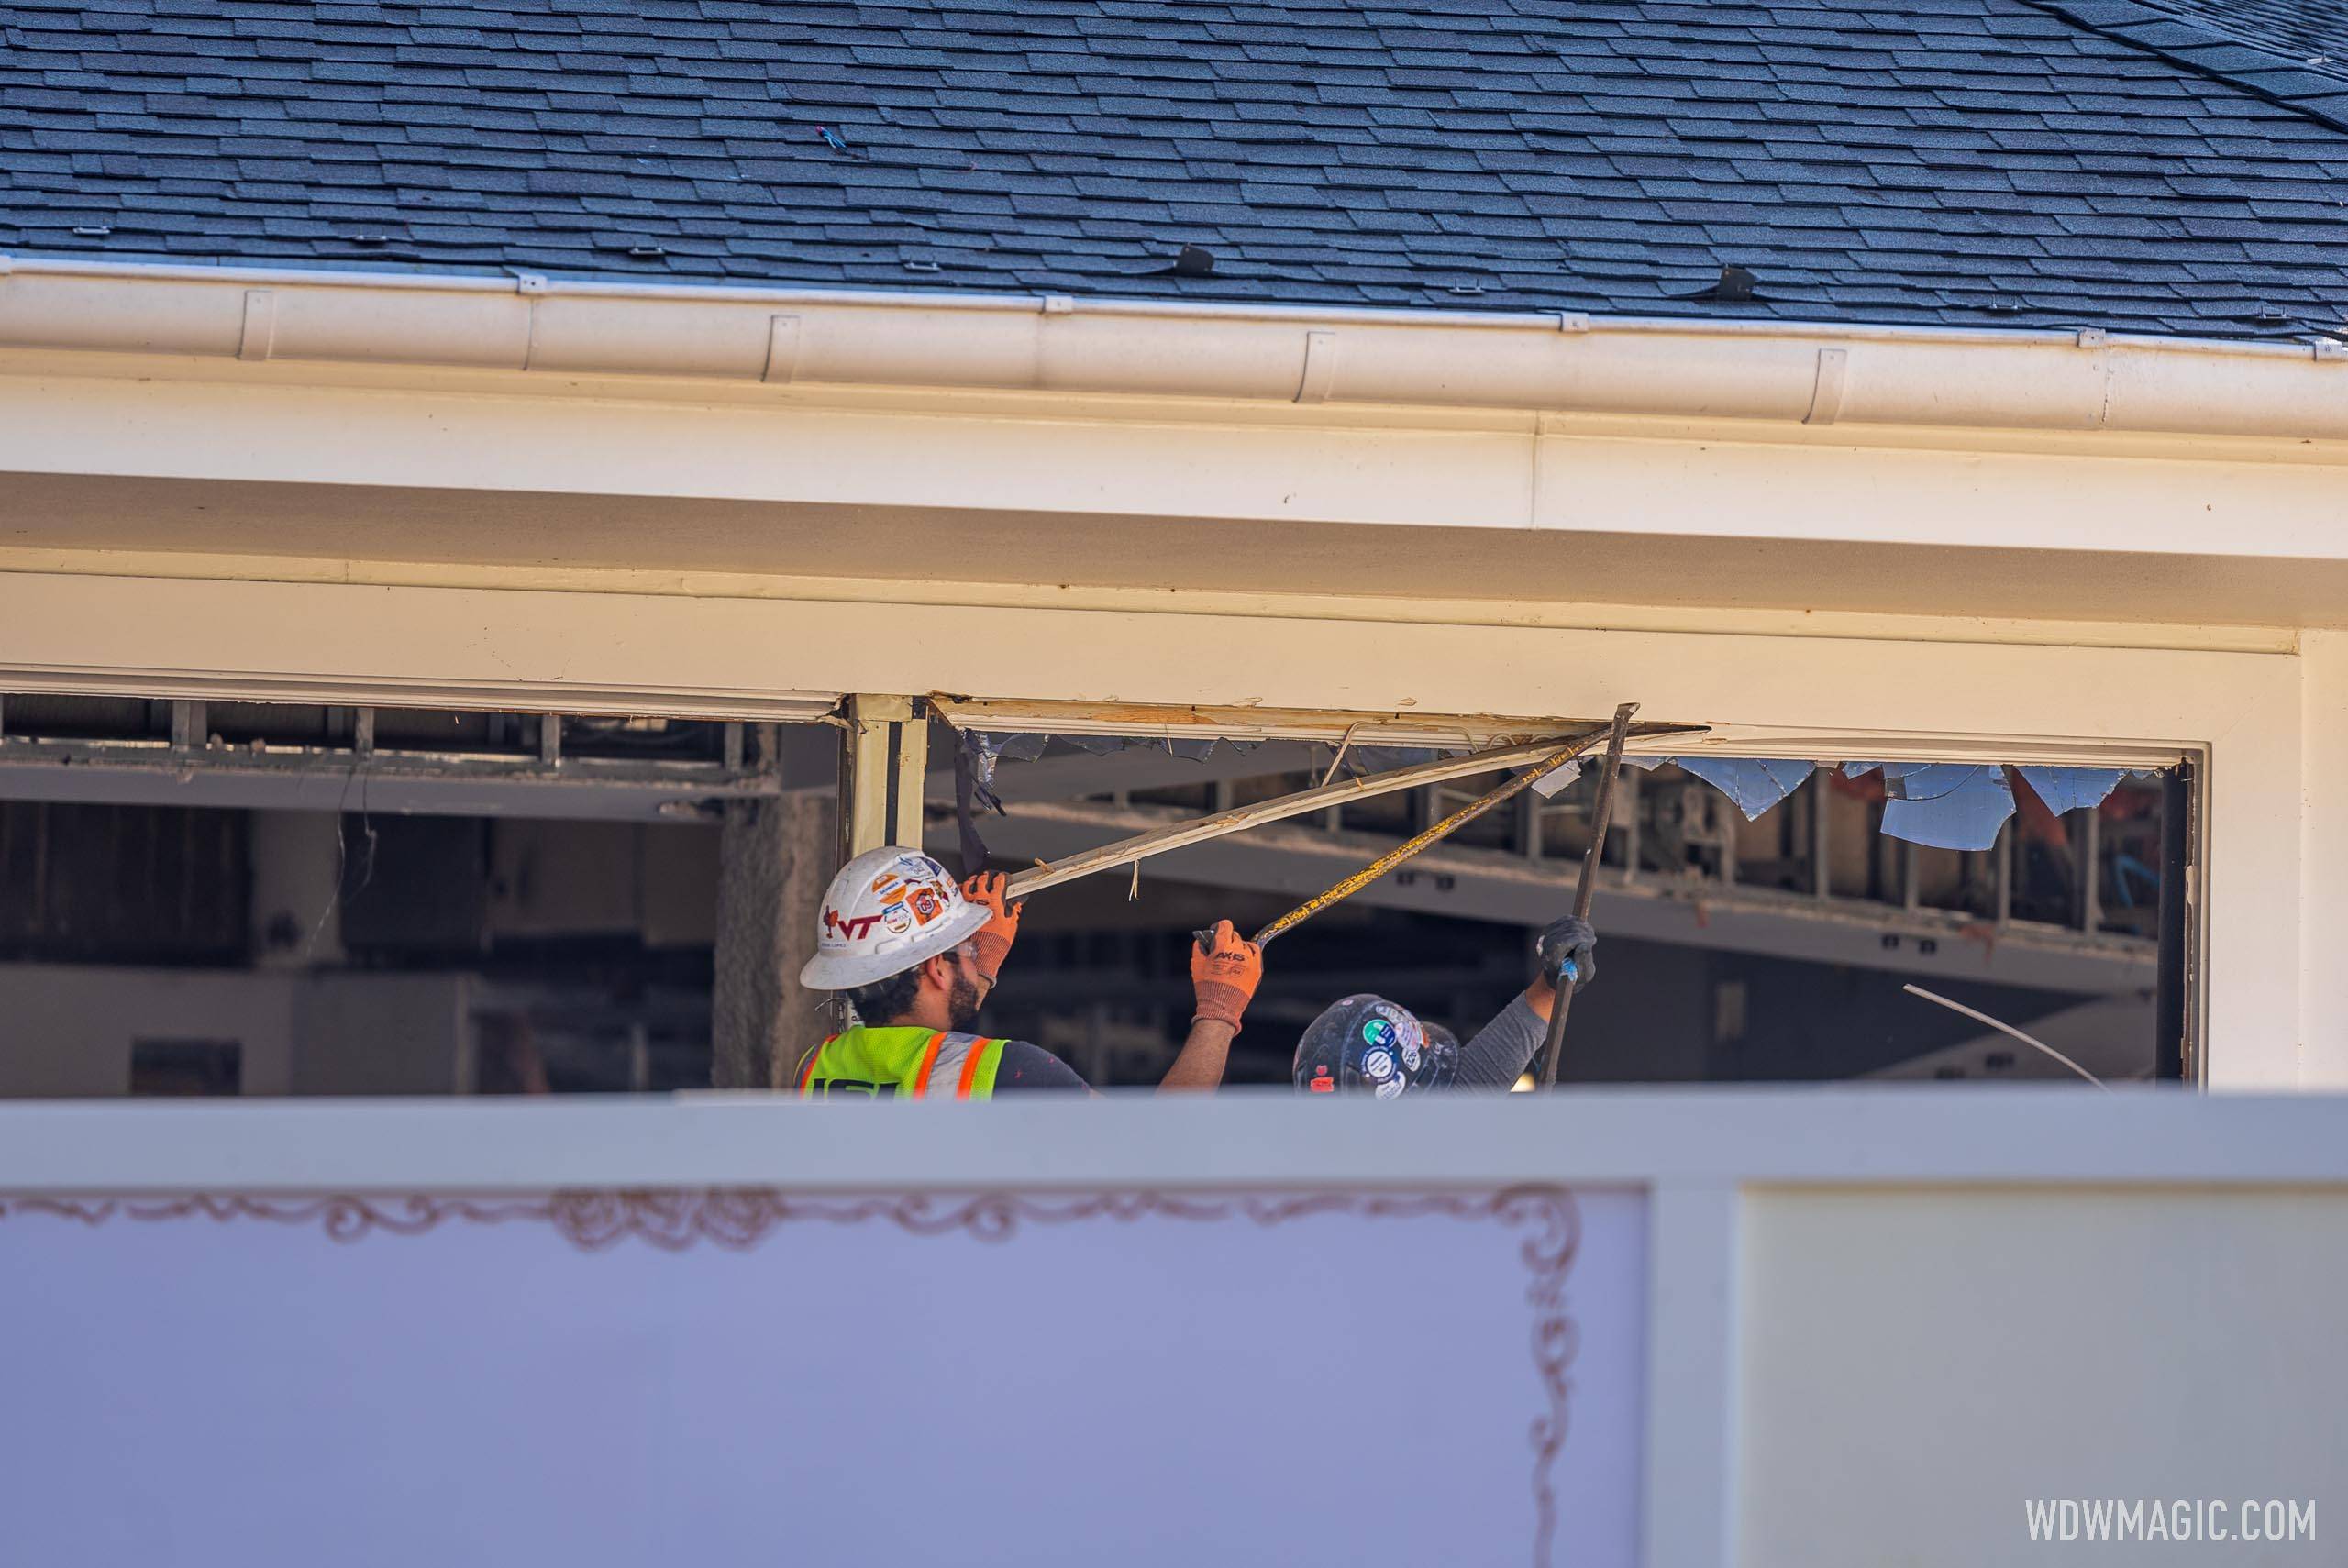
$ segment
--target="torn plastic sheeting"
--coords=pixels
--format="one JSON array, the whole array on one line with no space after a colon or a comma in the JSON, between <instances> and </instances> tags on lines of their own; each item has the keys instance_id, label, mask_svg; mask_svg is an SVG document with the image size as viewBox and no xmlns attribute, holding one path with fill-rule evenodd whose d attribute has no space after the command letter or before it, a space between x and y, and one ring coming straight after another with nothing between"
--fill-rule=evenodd
<instances>
[{"instance_id":1,"label":"torn plastic sheeting","mask_svg":"<svg viewBox=\"0 0 2348 1568\"><path fill-rule=\"evenodd\" d=\"M1577 780L1581 776L1583 765L1579 758L1567 762L1534 781L1529 787L1534 793L1545 799L1552 798Z\"/></svg>"},{"instance_id":2,"label":"torn plastic sheeting","mask_svg":"<svg viewBox=\"0 0 2348 1568\"><path fill-rule=\"evenodd\" d=\"M2058 815L2075 809L2099 806L2110 795L2126 773L2121 768L2061 767L2018 766L2016 769L2051 812Z\"/></svg>"},{"instance_id":3,"label":"torn plastic sheeting","mask_svg":"<svg viewBox=\"0 0 2348 1568\"><path fill-rule=\"evenodd\" d=\"M1959 850L1986 850L1994 846L2003 823L2015 812L2015 801L2002 765L1911 763L1846 763L1843 772L1853 778L1879 767L1887 793L1881 826L1887 835L1924 845Z\"/></svg>"},{"instance_id":4,"label":"torn plastic sheeting","mask_svg":"<svg viewBox=\"0 0 2348 1568\"><path fill-rule=\"evenodd\" d=\"M961 732L963 745L970 760L973 779L984 805L1000 812L1002 804L992 795L991 787L999 759L1007 756L1019 761L1031 761L1041 756L1050 738L1044 734Z\"/></svg>"},{"instance_id":5,"label":"torn plastic sheeting","mask_svg":"<svg viewBox=\"0 0 2348 1568\"><path fill-rule=\"evenodd\" d=\"M1720 790L1734 802L1748 821L1755 820L1786 798L1814 771L1815 764L1809 761L1693 756L1678 756L1671 759L1684 769Z\"/></svg>"}]
</instances>

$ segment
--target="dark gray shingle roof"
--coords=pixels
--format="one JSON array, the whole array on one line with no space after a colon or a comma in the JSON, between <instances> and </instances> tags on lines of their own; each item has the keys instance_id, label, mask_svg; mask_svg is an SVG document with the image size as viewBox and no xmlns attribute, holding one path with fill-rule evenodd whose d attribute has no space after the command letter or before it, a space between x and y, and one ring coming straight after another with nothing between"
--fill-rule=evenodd
<instances>
[{"instance_id":1,"label":"dark gray shingle roof","mask_svg":"<svg viewBox=\"0 0 2348 1568\"><path fill-rule=\"evenodd\" d=\"M1801 317L1967 326L2100 324L2119 330L2221 335L2342 331L2348 310L2348 100L2276 74L2254 15L2221 33L2179 0L968 0L893 6L812 0L562 0L545 7L236 0L8 0L0 6L0 248L29 253L863 287L962 287L1205 299ZM1756 275L1751 301L1705 299L1729 264ZM1213 254L1211 276L1168 271L1185 244ZM2329 0L2264 5L2320 18Z\"/></svg>"}]
</instances>

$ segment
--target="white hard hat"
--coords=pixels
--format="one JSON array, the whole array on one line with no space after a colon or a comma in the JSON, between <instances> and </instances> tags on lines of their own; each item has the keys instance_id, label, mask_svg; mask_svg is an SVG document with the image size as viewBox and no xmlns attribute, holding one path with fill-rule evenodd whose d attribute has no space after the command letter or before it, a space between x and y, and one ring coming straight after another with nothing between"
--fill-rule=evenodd
<instances>
[{"instance_id":1,"label":"white hard hat","mask_svg":"<svg viewBox=\"0 0 2348 1568\"><path fill-rule=\"evenodd\" d=\"M801 985L814 991L850 990L911 969L930 957L951 952L991 919L991 909L967 900L940 863L917 850L885 845L855 857L837 874L824 894L816 953L801 970Z\"/></svg>"}]
</instances>

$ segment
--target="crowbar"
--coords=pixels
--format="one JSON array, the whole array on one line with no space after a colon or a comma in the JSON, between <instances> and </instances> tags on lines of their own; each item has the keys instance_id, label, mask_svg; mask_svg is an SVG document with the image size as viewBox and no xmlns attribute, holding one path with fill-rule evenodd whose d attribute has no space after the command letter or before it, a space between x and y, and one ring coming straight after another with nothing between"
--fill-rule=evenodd
<instances>
[{"instance_id":1,"label":"crowbar","mask_svg":"<svg viewBox=\"0 0 2348 1568\"><path fill-rule=\"evenodd\" d=\"M1257 931L1251 940L1259 947L1314 914L1347 898L1399 866L1585 753L1599 736L1593 733L1558 751L1541 763L1518 773ZM1203 948L1211 941L1212 933L1198 933Z\"/></svg>"},{"instance_id":2,"label":"crowbar","mask_svg":"<svg viewBox=\"0 0 2348 1568\"><path fill-rule=\"evenodd\" d=\"M1593 724L1585 733L1434 761L1357 778L1340 780L1205 817L1176 823L1011 874L1006 897L1015 900L1069 880L1254 826L1405 789L1545 760L1562 745L1576 744L1606 733Z\"/></svg>"},{"instance_id":3,"label":"crowbar","mask_svg":"<svg viewBox=\"0 0 2348 1568\"><path fill-rule=\"evenodd\" d=\"M1597 873L1611 817L1611 799L1632 715L1639 705L1623 702L1615 712L1592 807L1591 834L1579 875L1573 911L1577 918L1587 921L1594 899ZM1561 974L1554 977L1555 992L1546 1034L1541 1088L1554 1088L1559 1066L1567 1018L1578 982Z\"/></svg>"}]
</instances>

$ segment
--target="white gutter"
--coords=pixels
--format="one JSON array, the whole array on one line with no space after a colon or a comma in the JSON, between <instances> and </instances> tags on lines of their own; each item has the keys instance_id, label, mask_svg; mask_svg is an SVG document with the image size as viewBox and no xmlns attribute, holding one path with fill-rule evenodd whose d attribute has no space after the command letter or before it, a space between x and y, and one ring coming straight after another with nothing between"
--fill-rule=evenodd
<instances>
[{"instance_id":1,"label":"white gutter","mask_svg":"<svg viewBox=\"0 0 2348 1568\"><path fill-rule=\"evenodd\" d=\"M1218 304L970 293L769 289L0 259L0 348L762 382L1566 412L1826 424L2113 431L2348 440L2348 346L2221 342L2062 332Z\"/></svg>"}]
</instances>

